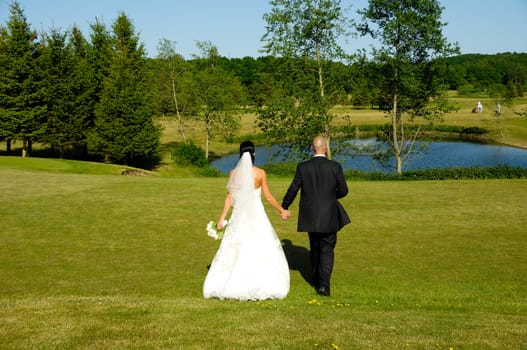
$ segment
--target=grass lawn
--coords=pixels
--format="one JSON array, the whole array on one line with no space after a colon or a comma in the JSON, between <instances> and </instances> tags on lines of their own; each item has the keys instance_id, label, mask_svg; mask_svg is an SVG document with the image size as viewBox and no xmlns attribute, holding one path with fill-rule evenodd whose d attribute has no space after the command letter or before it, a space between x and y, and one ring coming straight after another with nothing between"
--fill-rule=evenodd
<instances>
[{"instance_id":1,"label":"grass lawn","mask_svg":"<svg viewBox=\"0 0 527 350\"><path fill-rule=\"evenodd\" d=\"M350 195L342 201L354 221L339 234L331 298L319 298L304 279L308 265L307 236L295 231L296 220L282 222L272 209L267 211L283 243L290 264L291 291L285 300L252 302L204 300L200 291L207 270L219 243L206 236L205 225L209 220L216 219L222 207L226 178L163 177L157 176L118 176L120 168L101 164L90 165L65 161L0 157L0 192L3 198L0 219L0 349L445 349L523 349L527 343L527 180L388 182L349 182ZM270 187L279 200L289 184L289 179L271 178ZM298 202L291 208L296 215Z\"/></svg>"}]
</instances>

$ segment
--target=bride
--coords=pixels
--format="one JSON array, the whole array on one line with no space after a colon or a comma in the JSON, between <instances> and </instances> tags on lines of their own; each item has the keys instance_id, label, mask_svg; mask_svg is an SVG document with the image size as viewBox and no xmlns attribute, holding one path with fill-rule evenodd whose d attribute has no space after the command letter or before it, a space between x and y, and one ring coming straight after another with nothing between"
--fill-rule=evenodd
<instances>
[{"instance_id":1,"label":"bride","mask_svg":"<svg viewBox=\"0 0 527 350\"><path fill-rule=\"evenodd\" d=\"M218 229L222 229L224 221L232 205L232 213L219 248L212 262L203 286L203 294L205 298L235 299L242 300L260 300L272 298L281 299L286 297L289 290L290 280L288 264L280 242L266 214L261 198L262 191L267 201L279 212L284 219L290 213L283 209L270 192L265 171L253 165L255 152L253 142L247 141L240 144L240 159L235 169L231 170L227 187L228 191L223 209L217 222Z\"/></svg>"}]
</instances>

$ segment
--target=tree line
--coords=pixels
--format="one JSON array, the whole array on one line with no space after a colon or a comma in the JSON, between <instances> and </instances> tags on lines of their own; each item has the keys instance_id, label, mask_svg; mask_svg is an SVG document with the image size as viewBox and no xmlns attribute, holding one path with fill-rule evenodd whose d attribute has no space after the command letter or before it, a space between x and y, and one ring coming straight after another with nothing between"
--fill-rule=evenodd
<instances>
[{"instance_id":1,"label":"tree line","mask_svg":"<svg viewBox=\"0 0 527 350\"><path fill-rule=\"evenodd\" d=\"M504 98L510 98L523 97L527 86L527 53L499 53L497 54L461 54L446 58L441 62L445 67L445 83L449 90L457 90L460 96L486 95L492 98L498 93ZM292 82L287 73L292 63L281 57L265 56L256 58L252 57L232 58L220 57L219 64L225 71L232 72L242 85L246 99L240 102L241 104L260 107L266 105L272 97L272 91L269 87L279 83L285 85ZM335 62L327 62L328 78L328 85L340 87L335 100L340 104L359 107L370 106L376 108L380 106L378 97L368 84L366 80L378 70L378 63L353 61L349 63ZM161 114L174 112L161 94L156 96L156 113ZM161 64L157 59L151 59L154 65ZM298 60L297 66L306 62ZM185 61L190 65L194 59Z\"/></svg>"},{"instance_id":2,"label":"tree line","mask_svg":"<svg viewBox=\"0 0 527 350\"><path fill-rule=\"evenodd\" d=\"M527 87L527 53L500 53L495 55L472 54L465 54L447 58L445 63L448 65L446 80L450 89L457 90L460 95L468 95L476 93L483 93L491 97L510 99L517 97L522 97Z\"/></svg>"},{"instance_id":3,"label":"tree line","mask_svg":"<svg viewBox=\"0 0 527 350\"><path fill-rule=\"evenodd\" d=\"M338 1L292 0L271 0L271 11L263 16L267 24L262 57L227 58L222 56L212 42L198 42L198 54L186 60L177 51L176 42L160 39L157 58L148 58L130 19L121 12L110 28L98 20L91 24L88 38L75 26L66 31L54 28L39 35L31 28L18 2L11 3L9 20L0 29L0 141L6 142L6 151L10 154L12 142L21 141L24 154L30 153L34 142L48 146L54 155L137 165L156 162L159 156L161 130L153 116L170 116L176 118L182 138L187 143L185 124L192 117L204 122L207 157L209 141L216 137L228 138L236 135L240 123L239 111L250 108L258 114L257 123L268 139L297 147L305 146L305 139L321 133L332 139L335 135L330 108L338 104L381 108L391 115L392 129L385 131L389 154L400 156L411 147L411 142L396 135L405 135L403 115L433 119L448 110L443 93L446 88L457 89L461 94L485 93L498 98L511 98L522 96L527 77L527 53L510 53L491 55L459 55L456 47L447 43L441 32L441 8L436 0L421 1L416 4L389 0L373 1L359 12L363 17L359 24L351 21ZM382 45L368 56L365 52L347 53L338 45L338 39L351 36L352 32L379 38Z\"/></svg>"},{"instance_id":4,"label":"tree line","mask_svg":"<svg viewBox=\"0 0 527 350\"><path fill-rule=\"evenodd\" d=\"M0 139L6 142L8 154L11 150L12 142L21 140L24 154L32 153L32 143L38 142L48 146L61 157L78 152L81 158L93 157L116 163L132 163L158 156L160 129L152 120L152 108L147 94L145 53L131 22L123 12L119 15L110 29L98 21L91 25L90 41L86 40L78 28L74 27L67 32L52 28L49 32L39 35L31 29L20 5L15 1L10 7L10 18L0 32Z\"/></svg>"}]
</instances>

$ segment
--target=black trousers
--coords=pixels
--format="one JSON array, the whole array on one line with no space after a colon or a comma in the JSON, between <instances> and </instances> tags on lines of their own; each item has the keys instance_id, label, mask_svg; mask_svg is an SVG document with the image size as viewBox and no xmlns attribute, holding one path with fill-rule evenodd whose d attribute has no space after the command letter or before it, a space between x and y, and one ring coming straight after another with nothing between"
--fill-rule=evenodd
<instances>
[{"instance_id":1,"label":"black trousers","mask_svg":"<svg viewBox=\"0 0 527 350\"><path fill-rule=\"evenodd\" d=\"M313 280L312 283L315 288L326 287L329 291L330 285L330 281L334 263L334 250L337 240L337 233L323 233L309 232L310 252L310 256Z\"/></svg>"}]
</instances>

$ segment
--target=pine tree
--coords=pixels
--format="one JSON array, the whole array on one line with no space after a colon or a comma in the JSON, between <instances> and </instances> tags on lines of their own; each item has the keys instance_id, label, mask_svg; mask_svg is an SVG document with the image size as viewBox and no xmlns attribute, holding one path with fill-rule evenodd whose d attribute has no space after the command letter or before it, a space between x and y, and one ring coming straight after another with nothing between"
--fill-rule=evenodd
<instances>
[{"instance_id":1,"label":"pine tree","mask_svg":"<svg viewBox=\"0 0 527 350\"><path fill-rule=\"evenodd\" d=\"M66 150L71 149L82 139L82 124L76 114L75 105L75 93L72 87L75 82L73 78L73 60L71 46L66 43L67 34L60 31L60 30L53 28L47 36L45 41L46 45L42 47L43 52L39 62L40 67L43 74L43 80L46 87L45 91L46 111L46 132L42 139L43 143L51 145L53 150L58 150L60 157L64 157Z\"/></svg>"},{"instance_id":2,"label":"pine tree","mask_svg":"<svg viewBox=\"0 0 527 350\"><path fill-rule=\"evenodd\" d=\"M78 28L75 25L72 29L69 43L72 56L73 68L71 89L75 97L74 106L75 123L81 132L76 140L75 144L76 148L83 147L83 156L87 158L87 140L89 133L94 128L94 108L96 95L95 84L96 84L94 70L89 61L89 44Z\"/></svg>"},{"instance_id":3,"label":"pine tree","mask_svg":"<svg viewBox=\"0 0 527 350\"><path fill-rule=\"evenodd\" d=\"M0 139L7 141L9 150L12 141L22 140L23 146L23 156L31 152L31 143L38 140L45 131L45 112L40 73L37 63L39 56L39 52L36 41L37 37L36 33L32 31L22 9L18 3L14 2L10 6L10 17L5 28L2 28L0 51Z\"/></svg>"},{"instance_id":4,"label":"pine tree","mask_svg":"<svg viewBox=\"0 0 527 350\"><path fill-rule=\"evenodd\" d=\"M136 165L140 162L147 161L155 161L158 156L160 140L160 128L154 123L152 110L146 89L145 78L145 64L146 60L143 46L139 44L139 37L135 34L133 25L124 13L121 13L113 24L112 48L111 59L108 74L104 79L99 103L95 106L95 129L90 141L93 150L107 161Z\"/></svg>"}]
</instances>

